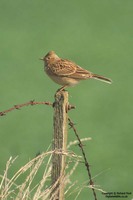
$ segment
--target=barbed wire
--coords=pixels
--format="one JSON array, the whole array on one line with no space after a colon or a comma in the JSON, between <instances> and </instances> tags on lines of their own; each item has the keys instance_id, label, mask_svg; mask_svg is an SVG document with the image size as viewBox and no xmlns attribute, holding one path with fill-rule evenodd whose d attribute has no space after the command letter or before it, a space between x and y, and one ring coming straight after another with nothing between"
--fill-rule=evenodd
<instances>
[{"instance_id":1,"label":"barbed wire","mask_svg":"<svg viewBox=\"0 0 133 200\"><path fill-rule=\"evenodd\" d=\"M68 119L70 127L71 128L72 128L78 140L79 144L78 144L81 150L83 156L84 162L85 165L88 173L89 181L90 189L91 187L95 200L97 200L96 192L95 191L94 186L94 182L93 182L91 173L90 169L90 165L87 159L83 146L82 142L80 138L73 122L69 117Z\"/></svg>"},{"instance_id":2,"label":"barbed wire","mask_svg":"<svg viewBox=\"0 0 133 200\"><path fill-rule=\"evenodd\" d=\"M14 105L14 106L6 110L0 112L0 116L2 116L7 115L5 114L14 110L20 110L20 108L31 105L31 106L36 105L47 105L51 106L54 105L50 102L46 102L42 101L44 102L40 102L33 100L30 101L22 104L20 104Z\"/></svg>"}]
</instances>

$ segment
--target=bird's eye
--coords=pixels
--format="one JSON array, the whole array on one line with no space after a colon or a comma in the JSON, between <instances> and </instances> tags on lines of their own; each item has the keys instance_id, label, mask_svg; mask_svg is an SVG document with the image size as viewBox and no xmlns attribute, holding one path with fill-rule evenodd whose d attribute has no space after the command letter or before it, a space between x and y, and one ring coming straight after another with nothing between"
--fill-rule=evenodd
<instances>
[{"instance_id":1,"label":"bird's eye","mask_svg":"<svg viewBox=\"0 0 133 200\"><path fill-rule=\"evenodd\" d=\"M49 57L45 58L48 60L51 58Z\"/></svg>"}]
</instances>

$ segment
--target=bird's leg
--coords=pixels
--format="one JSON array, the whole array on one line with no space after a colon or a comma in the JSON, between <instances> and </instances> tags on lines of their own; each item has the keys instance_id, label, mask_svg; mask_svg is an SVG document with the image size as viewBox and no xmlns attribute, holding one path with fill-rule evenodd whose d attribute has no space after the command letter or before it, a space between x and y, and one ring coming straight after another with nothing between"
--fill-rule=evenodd
<instances>
[{"instance_id":1,"label":"bird's leg","mask_svg":"<svg viewBox=\"0 0 133 200\"><path fill-rule=\"evenodd\" d=\"M62 87L58 89L56 93L63 91L67 86L68 85L66 85L62 86Z\"/></svg>"}]
</instances>

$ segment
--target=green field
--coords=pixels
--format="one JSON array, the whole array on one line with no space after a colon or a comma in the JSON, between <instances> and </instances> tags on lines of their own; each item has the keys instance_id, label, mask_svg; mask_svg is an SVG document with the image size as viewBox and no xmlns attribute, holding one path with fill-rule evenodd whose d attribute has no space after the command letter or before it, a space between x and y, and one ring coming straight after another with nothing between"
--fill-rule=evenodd
<instances>
[{"instance_id":1,"label":"green field","mask_svg":"<svg viewBox=\"0 0 133 200\"><path fill-rule=\"evenodd\" d=\"M45 55L48 51L53 50L61 57L72 60L81 66L95 73L109 77L113 80L113 84L109 85L95 80L90 80L84 81L75 87L69 88L69 102L77 107L75 110L70 111L69 115L75 123L79 134L81 138L90 137L93 139L86 143L85 150L91 166L92 175L97 186L108 192L133 192L133 161L132 157L133 149L133 90L132 91L133 78L133 0L85 0L79 1L73 0L69 1L61 0L54 1L48 0L29 1L23 0L16 0L12 1L0 0L0 111L10 108L14 105L24 103L33 100L54 102L54 95L59 86L54 83L44 74L43 62L38 59ZM39 152L45 151L51 143L53 130L52 124L53 116L53 111L51 107L39 105L31 107L25 107L20 110L15 110L0 118L0 174L3 174L6 163L10 156L14 157L19 156L11 169L11 175L20 167L30 160ZM73 175L73 180L79 180L79 185L87 180L87 173L85 168L82 163ZM78 197L79 200L93 199L91 190L84 189ZM70 142L76 139L74 133L70 130L68 137ZM98 199L108 199L98 191L97 191ZM73 151L80 155L79 146L74 146ZM130 200L133 198L133 193L125 199ZM74 199L74 195L68 199Z\"/></svg>"}]
</instances>

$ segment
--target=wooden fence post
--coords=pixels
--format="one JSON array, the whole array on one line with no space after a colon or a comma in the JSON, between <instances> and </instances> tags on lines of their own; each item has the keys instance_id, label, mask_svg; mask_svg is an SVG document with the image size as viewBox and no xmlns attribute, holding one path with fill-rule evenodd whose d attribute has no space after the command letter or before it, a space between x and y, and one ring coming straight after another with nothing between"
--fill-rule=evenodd
<instances>
[{"instance_id":1,"label":"wooden fence post","mask_svg":"<svg viewBox=\"0 0 133 200\"><path fill-rule=\"evenodd\" d=\"M66 152L67 140L67 133L68 117L67 113L68 103L68 92L64 91L60 91L55 94L54 111L54 119L53 117L54 124L53 122L54 128L54 132L52 148L54 151L52 159L52 171L51 173L52 185L54 189L52 190L51 197L52 200L64 200L64 186L65 188L64 179L66 162L66 158L65 154L62 153L65 152Z\"/></svg>"}]
</instances>

